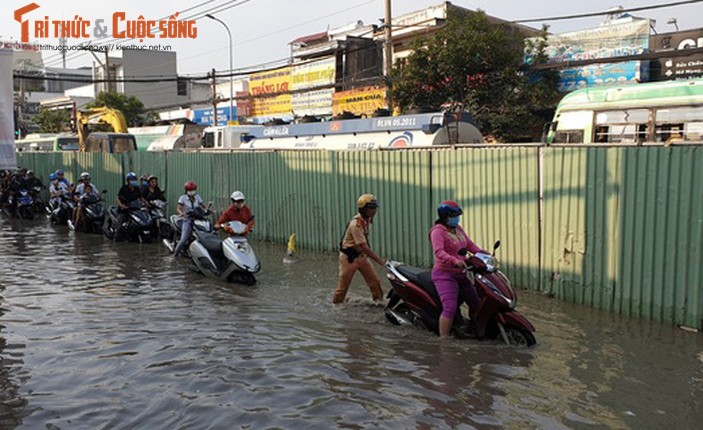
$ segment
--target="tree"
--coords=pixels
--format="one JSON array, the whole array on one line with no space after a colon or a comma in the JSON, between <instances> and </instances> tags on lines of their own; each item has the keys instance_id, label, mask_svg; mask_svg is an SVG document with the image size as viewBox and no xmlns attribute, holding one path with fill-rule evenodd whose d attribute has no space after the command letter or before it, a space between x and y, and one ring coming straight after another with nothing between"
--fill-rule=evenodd
<instances>
[{"instance_id":1,"label":"tree","mask_svg":"<svg viewBox=\"0 0 703 430\"><path fill-rule=\"evenodd\" d=\"M128 126L139 126L143 124L144 120L142 116L144 112L144 105L139 99L133 96L128 96L124 94L112 92L101 92L96 97L94 101L90 102L87 106L88 108L103 107L109 107L120 111L124 116Z\"/></svg>"},{"instance_id":2,"label":"tree","mask_svg":"<svg viewBox=\"0 0 703 430\"><path fill-rule=\"evenodd\" d=\"M445 25L428 38L415 40L412 54L403 61L397 62L392 73L392 99L403 110L415 108L436 110L445 109L470 112L484 136L491 136L500 141L519 142L540 137L543 124L549 122L560 96L556 90L557 73L551 72L537 74L527 71L522 63L525 48L524 37L505 25L491 23L483 11L478 11L467 14L450 16ZM535 63L545 60L539 55L534 58Z\"/></svg>"},{"instance_id":3,"label":"tree","mask_svg":"<svg viewBox=\"0 0 703 430\"><path fill-rule=\"evenodd\" d=\"M70 111L62 109L58 110L50 110L43 107L38 114L32 119L36 124L40 126L40 132L47 133L57 133L70 130L70 119L71 115Z\"/></svg>"}]
</instances>

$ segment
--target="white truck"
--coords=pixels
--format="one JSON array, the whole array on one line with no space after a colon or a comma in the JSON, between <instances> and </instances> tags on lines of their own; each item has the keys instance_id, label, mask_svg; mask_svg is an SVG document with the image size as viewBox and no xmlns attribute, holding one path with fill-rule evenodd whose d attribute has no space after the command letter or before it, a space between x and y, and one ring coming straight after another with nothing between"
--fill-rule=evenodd
<instances>
[{"instance_id":1,"label":"white truck","mask_svg":"<svg viewBox=\"0 0 703 430\"><path fill-rule=\"evenodd\" d=\"M202 144L201 149L224 150L239 149L241 145L253 131L258 128L264 128L260 125L242 125L240 126L218 126L206 127L203 131Z\"/></svg>"}]
</instances>

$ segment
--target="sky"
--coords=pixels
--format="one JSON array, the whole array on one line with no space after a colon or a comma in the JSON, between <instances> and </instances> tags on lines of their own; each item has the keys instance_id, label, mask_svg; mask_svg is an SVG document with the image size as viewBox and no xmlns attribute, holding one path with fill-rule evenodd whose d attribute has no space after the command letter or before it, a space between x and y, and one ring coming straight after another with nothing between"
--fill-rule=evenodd
<instances>
[{"instance_id":1,"label":"sky","mask_svg":"<svg viewBox=\"0 0 703 430\"><path fill-rule=\"evenodd\" d=\"M85 1L53 0L4 0L3 5L4 11L0 16L0 40L18 40L21 36L21 25L13 19L14 10L33 2L41 7L26 16L31 20L40 20L47 16L52 20L69 20L79 16L84 20L104 19L110 24L114 12L125 12L126 18L136 20L140 15L147 19L162 19L180 11L179 19L210 12L228 24L233 36L233 69L253 69L288 58L290 54L289 43L296 38L352 23L361 20L365 24L379 24L385 13L385 0L348 0L344 2L317 0L175 0L167 2L149 2L141 0L123 0L119 2L100 0ZM557 0L454 0L453 4L469 9L480 9L493 16L507 20L520 20L600 12L619 6L627 8L668 4L680 0L591 0L587 2L574 2ZM144 43L168 45L178 54L178 73L182 75L205 75L210 69L229 70L229 41L225 27L220 23L203 17L196 21L197 38L173 39L149 41ZM634 15L655 19L657 33L675 32L675 26L666 22L675 17L680 30L702 28L703 2L693 4L638 12ZM538 21L526 24L539 29L543 23L549 25L552 33L575 31L597 26L603 21L602 17L556 21ZM393 17L442 3L436 0L391 0ZM92 61L90 53L68 53L67 67L71 68L90 65ZM43 55L46 66L61 67L61 56L55 52L44 51ZM73 45L90 40L85 38L69 39L68 44ZM46 38L41 43L58 44L56 39Z\"/></svg>"}]
</instances>

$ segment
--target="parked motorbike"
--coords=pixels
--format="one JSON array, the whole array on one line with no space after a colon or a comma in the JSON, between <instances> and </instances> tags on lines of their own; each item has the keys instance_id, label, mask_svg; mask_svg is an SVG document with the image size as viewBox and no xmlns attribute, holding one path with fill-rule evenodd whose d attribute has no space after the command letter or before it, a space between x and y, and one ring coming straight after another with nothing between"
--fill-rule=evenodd
<instances>
[{"instance_id":1,"label":"parked motorbike","mask_svg":"<svg viewBox=\"0 0 703 430\"><path fill-rule=\"evenodd\" d=\"M61 197L53 199L50 199L49 204L46 209L51 223L57 225L67 225L68 220L72 219L75 204L71 198L69 193Z\"/></svg>"},{"instance_id":2,"label":"parked motorbike","mask_svg":"<svg viewBox=\"0 0 703 430\"><path fill-rule=\"evenodd\" d=\"M154 233L156 234L157 238L164 239L170 238L172 236L171 225L165 214L165 209L167 202L163 200L153 200L148 202L148 212L151 217L153 222L155 225Z\"/></svg>"},{"instance_id":3,"label":"parked motorbike","mask_svg":"<svg viewBox=\"0 0 703 430\"><path fill-rule=\"evenodd\" d=\"M222 241L215 232L206 232L194 229L193 234L194 238L189 247L189 253L198 271L206 276L222 281L236 282L246 285L254 285L256 281L254 274L260 270L261 266L255 254L246 237L247 225L238 221L231 221L222 227L230 235Z\"/></svg>"},{"instance_id":4,"label":"parked motorbike","mask_svg":"<svg viewBox=\"0 0 703 430\"><path fill-rule=\"evenodd\" d=\"M193 224L193 231L212 232L213 228L212 222L208 219L209 211L200 207L196 207L186 213L186 217L190 219ZM170 231L171 233L169 238L164 238L162 242L173 253L181 237L182 229L184 218L177 215L172 215L170 218ZM188 249L190 242L194 237L192 233L189 241L184 248L184 252L190 257Z\"/></svg>"},{"instance_id":5,"label":"parked motorbike","mask_svg":"<svg viewBox=\"0 0 703 430\"><path fill-rule=\"evenodd\" d=\"M533 334L535 328L525 317L515 310L517 300L515 292L506 276L497 268L494 257L495 251L500 245L499 240L494 246L493 255L481 252L471 256L466 260L467 266L466 273L475 285L480 301L474 321L465 321L458 309L452 329L457 337L475 337L479 339L502 339L506 344L530 347L537 342ZM410 323L438 333L442 304L432 280L430 271L393 261L387 264L387 275L392 287L387 296L389 300L385 313L388 320L395 325Z\"/></svg>"},{"instance_id":6,"label":"parked motorbike","mask_svg":"<svg viewBox=\"0 0 703 430\"><path fill-rule=\"evenodd\" d=\"M151 241L156 235L154 232L155 228L155 224L153 219L149 213L148 208L144 205L142 201L137 200L130 203L127 209L128 213L127 220L120 226L118 206L111 206L108 210L108 216L103 229L103 233L108 239L112 239L116 241L147 242Z\"/></svg>"}]
</instances>

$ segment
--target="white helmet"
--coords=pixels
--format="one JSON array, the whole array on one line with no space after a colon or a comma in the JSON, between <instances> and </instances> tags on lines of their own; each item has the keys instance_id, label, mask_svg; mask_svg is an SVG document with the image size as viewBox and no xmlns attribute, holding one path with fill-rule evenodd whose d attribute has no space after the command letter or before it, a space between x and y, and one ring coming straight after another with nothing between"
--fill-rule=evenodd
<instances>
[{"instance_id":1,"label":"white helmet","mask_svg":"<svg viewBox=\"0 0 703 430\"><path fill-rule=\"evenodd\" d=\"M241 200L245 200L245 198L244 194L240 191L235 191L230 195L231 200L236 201Z\"/></svg>"},{"instance_id":2,"label":"white helmet","mask_svg":"<svg viewBox=\"0 0 703 430\"><path fill-rule=\"evenodd\" d=\"M80 179L83 180L90 180L91 178L89 173L87 172L82 172L80 175Z\"/></svg>"}]
</instances>

